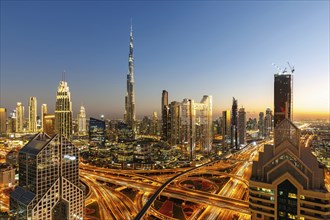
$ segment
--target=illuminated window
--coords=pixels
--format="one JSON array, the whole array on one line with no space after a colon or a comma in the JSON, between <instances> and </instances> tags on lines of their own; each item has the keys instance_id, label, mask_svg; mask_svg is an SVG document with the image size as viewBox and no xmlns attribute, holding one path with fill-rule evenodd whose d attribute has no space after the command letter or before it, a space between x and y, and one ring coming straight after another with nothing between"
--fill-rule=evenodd
<instances>
[{"instance_id":1,"label":"illuminated window","mask_svg":"<svg viewBox=\"0 0 330 220\"><path fill-rule=\"evenodd\" d=\"M288 193L288 197L290 198L297 199L297 195L294 193Z\"/></svg>"},{"instance_id":2,"label":"illuminated window","mask_svg":"<svg viewBox=\"0 0 330 220\"><path fill-rule=\"evenodd\" d=\"M300 195L300 199L303 199L304 201L305 197L304 195Z\"/></svg>"},{"instance_id":3,"label":"illuminated window","mask_svg":"<svg viewBox=\"0 0 330 220\"><path fill-rule=\"evenodd\" d=\"M296 219L296 215L294 215L290 213L288 213L288 218L291 219Z\"/></svg>"},{"instance_id":4,"label":"illuminated window","mask_svg":"<svg viewBox=\"0 0 330 220\"><path fill-rule=\"evenodd\" d=\"M285 217L285 212L279 212L279 216L284 217Z\"/></svg>"},{"instance_id":5,"label":"illuminated window","mask_svg":"<svg viewBox=\"0 0 330 220\"><path fill-rule=\"evenodd\" d=\"M304 217L300 217L300 220L305 220L305 218Z\"/></svg>"}]
</instances>

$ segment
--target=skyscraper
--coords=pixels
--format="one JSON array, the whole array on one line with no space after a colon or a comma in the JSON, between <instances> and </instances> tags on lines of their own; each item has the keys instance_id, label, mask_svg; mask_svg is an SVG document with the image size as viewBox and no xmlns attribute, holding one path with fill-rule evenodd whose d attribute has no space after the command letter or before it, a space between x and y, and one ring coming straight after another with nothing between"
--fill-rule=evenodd
<instances>
[{"instance_id":1,"label":"skyscraper","mask_svg":"<svg viewBox=\"0 0 330 220\"><path fill-rule=\"evenodd\" d=\"M24 127L24 107L21 102L17 102L16 109L16 132L23 132L24 130L23 125Z\"/></svg>"},{"instance_id":2,"label":"skyscraper","mask_svg":"<svg viewBox=\"0 0 330 220\"><path fill-rule=\"evenodd\" d=\"M258 161L253 161L252 174L249 183L249 203L251 214L251 219L277 219L281 220L292 219L330 219L329 206L329 192L326 188L325 183L325 172L324 168L320 167L316 157L311 153L311 143L315 136L311 135L303 141L301 138L300 131L290 120L291 110L288 106L291 105L291 95L280 89L282 84L278 84L278 90L275 89L274 100L281 100L280 104L285 104L284 110L276 113L277 120L274 131L275 131L273 144L265 144L263 152L259 152ZM288 78L284 77L283 85L288 90L288 82L291 86L291 76ZM275 87L278 80L283 78L275 77ZM281 101L286 100L285 103Z\"/></svg>"},{"instance_id":3,"label":"skyscraper","mask_svg":"<svg viewBox=\"0 0 330 220\"><path fill-rule=\"evenodd\" d=\"M0 108L0 134L2 133L6 133L7 129L6 131L6 126L7 112L6 108Z\"/></svg>"},{"instance_id":4,"label":"skyscraper","mask_svg":"<svg viewBox=\"0 0 330 220\"><path fill-rule=\"evenodd\" d=\"M272 112L270 108L267 108L266 110L266 114L264 119L264 123L265 137L269 137L271 132L273 131L273 117Z\"/></svg>"},{"instance_id":5,"label":"skyscraper","mask_svg":"<svg viewBox=\"0 0 330 220\"><path fill-rule=\"evenodd\" d=\"M245 145L246 143L246 113L244 108L243 107L239 109L238 116L238 126L239 140L239 144L241 145Z\"/></svg>"},{"instance_id":6,"label":"skyscraper","mask_svg":"<svg viewBox=\"0 0 330 220\"><path fill-rule=\"evenodd\" d=\"M56 99L55 114L55 129L56 133L57 133L64 136L68 139L71 140L72 134L72 104L70 100L70 93L69 88L67 82L63 81L60 81L58 88Z\"/></svg>"},{"instance_id":7,"label":"skyscraper","mask_svg":"<svg viewBox=\"0 0 330 220\"><path fill-rule=\"evenodd\" d=\"M62 219L69 219L82 220L84 216L84 196L79 179L79 170L78 166L79 160L79 153L77 148L69 141L64 137L58 134L52 137L44 133L38 133L35 137L24 146L19 152L19 184L10 195L10 211L12 219L22 220L25 219L47 219L51 220Z\"/></svg>"},{"instance_id":8,"label":"skyscraper","mask_svg":"<svg viewBox=\"0 0 330 220\"><path fill-rule=\"evenodd\" d=\"M231 145L232 149L234 149L238 150L238 130L237 132L238 125L237 127L238 119L238 109L237 98L236 100L233 96L233 101L231 115Z\"/></svg>"},{"instance_id":9,"label":"skyscraper","mask_svg":"<svg viewBox=\"0 0 330 220\"><path fill-rule=\"evenodd\" d=\"M289 73L283 72L285 73L278 73L274 75L274 125L275 127L285 118L289 118L287 119L292 120L292 75Z\"/></svg>"},{"instance_id":10,"label":"skyscraper","mask_svg":"<svg viewBox=\"0 0 330 220\"><path fill-rule=\"evenodd\" d=\"M44 114L48 114L48 109L47 104L42 104L41 107L41 130L43 131L44 120L43 122L44 118L43 120L44 117ZM47 134L49 134L48 132Z\"/></svg>"},{"instance_id":11,"label":"skyscraper","mask_svg":"<svg viewBox=\"0 0 330 220\"><path fill-rule=\"evenodd\" d=\"M78 115L78 134L82 136L86 135L87 134L86 127L86 115L84 106L81 106L80 111Z\"/></svg>"},{"instance_id":12,"label":"skyscraper","mask_svg":"<svg viewBox=\"0 0 330 220\"><path fill-rule=\"evenodd\" d=\"M89 137L90 145L93 146L105 146L105 122L106 121L93 118L90 118L89 123Z\"/></svg>"},{"instance_id":13,"label":"skyscraper","mask_svg":"<svg viewBox=\"0 0 330 220\"><path fill-rule=\"evenodd\" d=\"M265 123L264 122L264 112L260 112L259 115L258 125L259 135L260 138L264 138L265 134L265 130L264 127Z\"/></svg>"},{"instance_id":14,"label":"skyscraper","mask_svg":"<svg viewBox=\"0 0 330 220\"><path fill-rule=\"evenodd\" d=\"M29 100L29 132L36 132L37 130L37 101L36 97L30 97Z\"/></svg>"},{"instance_id":15,"label":"skyscraper","mask_svg":"<svg viewBox=\"0 0 330 220\"><path fill-rule=\"evenodd\" d=\"M196 154L196 145L200 151L204 153L208 153L211 151L212 143L212 96L204 95L200 103L194 101L190 99L185 99L181 102L171 102L170 106L171 120L170 132L171 136L171 145L180 144L184 145L189 153L189 157L191 160L195 158Z\"/></svg>"},{"instance_id":16,"label":"skyscraper","mask_svg":"<svg viewBox=\"0 0 330 220\"><path fill-rule=\"evenodd\" d=\"M163 90L162 95L161 109L162 115L162 139L165 141L169 141L169 109L168 96L168 92L165 90Z\"/></svg>"},{"instance_id":17,"label":"skyscraper","mask_svg":"<svg viewBox=\"0 0 330 220\"><path fill-rule=\"evenodd\" d=\"M43 117L43 132L44 132L50 135L51 136L55 134L56 133L55 130L55 114L44 114Z\"/></svg>"},{"instance_id":18,"label":"skyscraper","mask_svg":"<svg viewBox=\"0 0 330 220\"><path fill-rule=\"evenodd\" d=\"M230 111L228 110L226 110L222 112L222 122L221 124L222 128L221 128L223 139L224 141L227 138L229 138L231 131L230 133L231 128L230 123L231 122Z\"/></svg>"},{"instance_id":19,"label":"skyscraper","mask_svg":"<svg viewBox=\"0 0 330 220\"><path fill-rule=\"evenodd\" d=\"M127 93L125 97L125 113L124 117L125 121L133 130L134 133L135 131L135 104L134 83L134 65L133 44L133 34L132 27L131 25L130 36L129 53L128 64L127 85Z\"/></svg>"}]
</instances>

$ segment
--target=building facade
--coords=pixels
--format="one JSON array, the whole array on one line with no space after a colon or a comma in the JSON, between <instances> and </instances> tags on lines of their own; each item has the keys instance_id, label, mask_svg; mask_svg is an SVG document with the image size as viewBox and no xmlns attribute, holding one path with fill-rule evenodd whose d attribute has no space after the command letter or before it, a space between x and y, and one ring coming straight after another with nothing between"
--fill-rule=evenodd
<instances>
[{"instance_id":1,"label":"building facade","mask_svg":"<svg viewBox=\"0 0 330 220\"><path fill-rule=\"evenodd\" d=\"M231 113L231 145L232 149L238 150L238 106L237 99L233 98L233 101Z\"/></svg>"},{"instance_id":2,"label":"building facade","mask_svg":"<svg viewBox=\"0 0 330 220\"><path fill-rule=\"evenodd\" d=\"M29 100L29 132L37 132L37 101L36 97L30 97Z\"/></svg>"},{"instance_id":3,"label":"building facade","mask_svg":"<svg viewBox=\"0 0 330 220\"><path fill-rule=\"evenodd\" d=\"M273 117L272 112L270 108L268 108L267 107L265 116L264 121L265 138L266 137L270 137L271 133L272 131L273 133Z\"/></svg>"},{"instance_id":4,"label":"building facade","mask_svg":"<svg viewBox=\"0 0 330 220\"><path fill-rule=\"evenodd\" d=\"M168 99L168 92L165 90L163 90L162 93L161 107L162 119L162 140L167 141L169 141L169 127L170 123L169 112L170 114Z\"/></svg>"},{"instance_id":5,"label":"building facade","mask_svg":"<svg viewBox=\"0 0 330 220\"><path fill-rule=\"evenodd\" d=\"M92 146L96 146L100 147L101 146L105 146L105 121L93 118L90 118L89 123L89 137L90 145Z\"/></svg>"},{"instance_id":6,"label":"building facade","mask_svg":"<svg viewBox=\"0 0 330 220\"><path fill-rule=\"evenodd\" d=\"M81 106L80 111L78 115L78 135L83 136L87 134L87 129L86 118L86 114L84 106Z\"/></svg>"},{"instance_id":7,"label":"building facade","mask_svg":"<svg viewBox=\"0 0 330 220\"><path fill-rule=\"evenodd\" d=\"M55 129L56 133L57 133L64 136L68 139L71 140L72 134L72 104L70 98L70 93L68 84L64 81L60 81L58 88L56 99L55 114Z\"/></svg>"},{"instance_id":8,"label":"building facade","mask_svg":"<svg viewBox=\"0 0 330 220\"><path fill-rule=\"evenodd\" d=\"M7 125L6 127L7 121L7 109L5 108L0 108L0 134L8 132L7 131Z\"/></svg>"},{"instance_id":9,"label":"building facade","mask_svg":"<svg viewBox=\"0 0 330 220\"><path fill-rule=\"evenodd\" d=\"M239 144L241 145L245 145L246 143L246 113L244 108L243 107L239 109L238 116L238 124Z\"/></svg>"},{"instance_id":10,"label":"building facade","mask_svg":"<svg viewBox=\"0 0 330 220\"><path fill-rule=\"evenodd\" d=\"M284 118L287 118L292 121L292 85L293 75L285 72L286 73L279 73L274 75L274 94L279 94L274 97L274 126L276 127L277 124L281 122Z\"/></svg>"},{"instance_id":11,"label":"building facade","mask_svg":"<svg viewBox=\"0 0 330 220\"><path fill-rule=\"evenodd\" d=\"M51 136L52 136L56 133L55 124L55 114L45 114L44 112L43 117L43 132L44 132L50 135Z\"/></svg>"},{"instance_id":12,"label":"building facade","mask_svg":"<svg viewBox=\"0 0 330 220\"><path fill-rule=\"evenodd\" d=\"M47 104L42 104L41 107L41 129L43 132L43 128L44 120L43 122L44 114L48 114L48 109ZM49 134L48 132L47 134Z\"/></svg>"},{"instance_id":13,"label":"building facade","mask_svg":"<svg viewBox=\"0 0 330 220\"><path fill-rule=\"evenodd\" d=\"M11 165L4 163L0 163L0 188L5 187L12 187L15 183L15 170Z\"/></svg>"},{"instance_id":14,"label":"building facade","mask_svg":"<svg viewBox=\"0 0 330 220\"><path fill-rule=\"evenodd\" d=\"M67 139L64 136L58 135L51 137L44 133L39 133L19 151L19 182L15 189L10 195L10 208L11 218L19 220L27 219L45 219L50 220L63 219L82 220L84 217L84 196L79 177L79 170L78 166L79 160L79 153L77 148Z\"/></svg>"},{"instance_id":15,"label":"building facade","mask_svg":"<svg viewBox=\"0 0 330 220\"><path fill-rule=\"evenodd\" d=\"M127 85L127 92L125 98L125 111L124 118L126 123L135 131L135 103L134 82L134 64L133 43L133 36L132 25L131 27L130 36L129 53L128 64Z\"/></svg>"},{"instance_id":16,"label":"building facade","mask_svg":"<svg viewBox=\"0 0 330 220\"><path fill-rule=\"evenodd\" d=\"M24 132L24 119L25 121L24 114L24 107L21 102L17 102L16 109L16 118L15 122L16 126L15 125L16 129L15 127L16 132Z\"/></svg>"}]
</instances>

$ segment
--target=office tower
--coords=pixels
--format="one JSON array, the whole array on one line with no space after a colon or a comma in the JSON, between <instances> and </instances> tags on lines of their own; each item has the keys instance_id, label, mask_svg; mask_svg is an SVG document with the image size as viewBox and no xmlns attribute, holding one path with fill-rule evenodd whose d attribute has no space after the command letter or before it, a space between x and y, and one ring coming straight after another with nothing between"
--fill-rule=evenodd
<instances>
[{"instance_id":1,"label":"office tower","mask_svg":"<svg viewBox=\"0 0 330 220\"><path fill-rule=\"evenodd\" d=\"M273 131L273 121L272 123L273 119L272 112L270 108L267 108L266 110L266 114L264 119L264 123L265 137L269 137L271 132Z\"/></svg>"},{"instance_id":2,"label":"office tower","mask_svg":"<svg viewBox=\"0 0 330 220\"><path fill-rule=\"evenodd\" d=\"M0 163L0 186L1 188L5 188L14 186L15 182L15 168L13 168L10 164L4 163Z\"/></svg>"},{"instance_id":3,"label":"office tower","mask_svg":"<svg viewBox=\"0 0 330 220\"><path fill-rule=\"evenodd\" d=\"M55 114L43 114L43 131L51 136L52 136L56 133L55 130L56 130L55 127Z\"/></svg>"},{"instance_id":4,"label":"office tower","mask_svg":"<svg viewBox=\"0 0 330 220\"><path fill-rule=\"evenodd\" d=\"M60 81L58 88L56 99L55 114L55 129L56 133L57 133L64 136L68 139L71 140L72 134L72 104L70 100L70 93L69 88L67 82L63 81Z\"/></svg>"},{"instance_id":5,"label":"office tower","mask_svg":"<svg viewBox=\"0 0 330 220\"><path fill-rule=\"evenodd\" d=\"M212 141L212 96L208 96L204 95L200 103L194 101L190 99L184 99L181 103L177 102L171 102L170 107L170 116L171 122L170 131L171 145L180 144L184 145L189 153L189 157L192 161L195 157L196 153L196 143L199 150L204 153L208 153L211 151Z\"/></svg>"},{"instance_id":6,"label":"office tower","mask_svg":"<svg viewBox=\"0 0 330 220\"><path fill-rule=\"evenodd\" d=\"M16 109L16 129L15 127L16 132L23 132L24 130L24 107L21 102L17 102Z\"/></svg>"},{"instance_id":7,"label":"office tower","mask_svg":"<svg viewBox=\"0 0 330 220\"><path fill-rule=\"evenodd\" d=\"M135 104L134 83L134 65L133 44L133 34L132 27L131 25L130 38L129 53L128 64L127 85L127 93L125 97L125 116L124 114L125 121L133 130L133 134L135 131Z\"/></svg>"},{"instance_id":8,"label":"office tower","mask_svg":"<svg viewBox=\"0 0 330 220\"><path fill-rule=\"evenodd\" d=\"M7 133L15 133L16 131L16 109L11 112L9 118L8 116L7 127Z\"/></svg>"},{"instance_id":9,"label":"office tower","mask_svg":"<svg viewBox=\"0 0 330 220\"><path fill-rule=\"evenodd\" d=\"M30 97L29 100L29 132L36 132L37 130L37 102L36 97Z\"/></svg>"},{"instance_id":10,"label":"office tower","mask_svg":"<svg viewBox=\"0 0 330 220\"><path fill-rule=\"evenodd\" d=\"M230 111L228 110L226 110L222 112L222 124L221 122L222 128L221 127L223 139L224 140L230 137L231 131L230 133L231 129L230 122L231 122Z\"/></svg>"},{"instance_id":11,"label":"office tower","mask_svg":"<svg viewBox=\"0 0 330 220\"><path fill-rule=\"evenodd\" d=\"M79 160L79 153L77 148L67 139L63 136L57 134L51 137L44 133L39 133L19 151L19 184L10 195L10 207L11 219L23 220L24 219L47 219L51 220L64 219L69 219L82 220L84 217L84 196L79 177L79 170L78 166Z\"/></svg>"},{"instance_id":12,"label":"office tower","mask_svg":"<svg viewBox=\"0 0 330 220\"><path fill-rule=\"evenodd\" d=\"M253 162L252 175L249 184L249 194L251 215L252 219L330 219L329 208L329 193L325 187L325 183L324 168L320 167L316 157L311 152L310 143L300 141L300 131L292 122L285 118L275 127L274 145L268 144L264 146L264 151L259 153L259 160Z\"/></svg>"},{"instance_id":13,"label":"office tower","mask_svg":"<svg viewBox=\"0 0 330 220\"><path fill-rule=\"evenodd\" d=\"M103 120L99 120L94 118L90 118L89 123L89 137L90 145L95 146L105 146L105 121Z\"/></svg>"},{"instance_id":14,"label":"office tower","mask_svg":"<svg viewBox=\"0 0 330 220\"><path fill-rule=\"evenodd\" d=\"M44 121L43 123L44 114L48 114L48 109L47 104L42 104L41 107L41 130L44 131L43 128L43 127ZM48 134L50 133L45 132Z\"/></svg>"},{"instance_id":15,"label":"office tower","mask_svg":"<svg viewBox=\"0 0 330 220\"><path fill-rule=\"evenodd\" d=\"M169 119L169 109L168 96L168 92L165 90L163 90L162 95L161 111L162 113L162 139L165 141L169 141L169 124L170 126Z\"/></svg>"},{"instance_id":16,"label":"office tower","mask_svg":"<svg viewBox=\"0 0 330 220\"><path fill-rule=\"evenodd\" d=\"M0 108L0 134L8 132L7 131L6 123L7 119L7 112L6 108Z\"/></svg>"},{"instance_id":17,"label":"office tower","mask_svg":"<svg viewBox=\"0 0 330 220\"><path fill-rule=\"evenodd\" d=\"M289 118L287 119L292 120L292 81L293 75L290 74L285 72L286 73L278 73L274 75L274 125L275 127L285 118Z\"/></svg>"},{"instance_id":18,"label":"office tower","mask_svg":"<svg viewBox=\"0 0 330 220\"><path fill-rule=\"evenodd\" d=\"M152 132L152 135L157 135L158 133L158 117L157 112L153 112L152 125L152 130L151 128Z\"/></svg>"},{"instance_id":19,"label":"office tower","mask_svg":"<svg viewBox=\"0 0 330 220\"><path fill-rule=\"evenodd\" d=\"M181 119L180 121L181 115L181 103L176 101L174 101L170 103L169 108L169 117L170 123L168 123L168 130L169 128L168 135L168 140L172 145L179 144L181 143L180 138L181 140Z\"/></svg>"},{"instance_id":20,"label":"office tower","mask_svg":"<svg viewBox=\"0 0 330 220\"><path fill-rule=\"evenodd\" d=\"M261 112L259 114L258 126L259 132L259 137L262 138L263 138L265 133L264 124L265 124L264 121L264 114L265 113Z\"/></svg>"},{"instance_id":21,"label":"office tower","mask_svg":"<svg viewBox=\"0 0 330 220\"><path fill-rule=\"evenodd\" d=\"M81 106L80 111L78 115L78 134L82 136L86 135L87 134L86 127L87 129L86 124L86 115L84 106Z\"/></svg>"},{"instance_id":22,"label":"office tower","mask_svg":"<svg viewBox=\"0 0 330 220\"><path fill-rule=\"evenodd\" d=\"M234 149L238 150L238 130L237 132L238 125L237 127L238 119L238 115L237 98L236 100L233 96L233 101L231 113L231 145L232 149Z\"/></svg>"},{"instance_id":23,"label":"office tower","mask_svg":"<svg viewBox=\"0 0 330 220\"><path fill-rule=\"evenodd\" d=\"M246 143L246 113L244 108L243 107L239 109L238 116L238 126L239 140L239 144L241 145L245 145Z\"/></svg>"}]
</instances>

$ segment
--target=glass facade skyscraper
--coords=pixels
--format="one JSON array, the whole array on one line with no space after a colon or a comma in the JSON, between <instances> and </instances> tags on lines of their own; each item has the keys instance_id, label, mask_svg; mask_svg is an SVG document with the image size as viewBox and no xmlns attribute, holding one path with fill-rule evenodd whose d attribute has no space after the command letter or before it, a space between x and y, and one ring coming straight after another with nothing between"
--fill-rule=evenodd
<instances>
[{"instance_id":1,"label":"glass facade skyscraper","mask_svg":"<svg viewBox=\"0 0 330 220\"><path fill-rule=\"evenodd\" d=\"M105 146L105 121L93 118L90 118L89 123L89 137L90 145L95 146Z\"/></svg>"},{"instance_id":2,"label":"glass facade skyscraper","mask_svg":"<svg viewBox=\"0 0 330 220\"><path fill-rule=\"evenodd\" d=\"M292 120L292 74L286 73L279 73L274 75L274 127L276 127L282 120L286 118L290 120Z\"/></svg>"},{"instance_id":3,"label":"glass facade skyscraper","mask_svg":"<svg viewBox=\"0 0 330 220\"><path fill-rule=\"evenodd\" d=\"M27 219L45 219L50 220L67 219L82 220L84 217L84 194L79 179L79 171L78 167L79 159L79 153L77 148L66 138L58 134L52 137L44 133L38 133L35 137L24 146L19 152L18 161L19 159L19 184L10 195L10 211L12 219L22 220Z\"/></svg>"}]
</instances>

